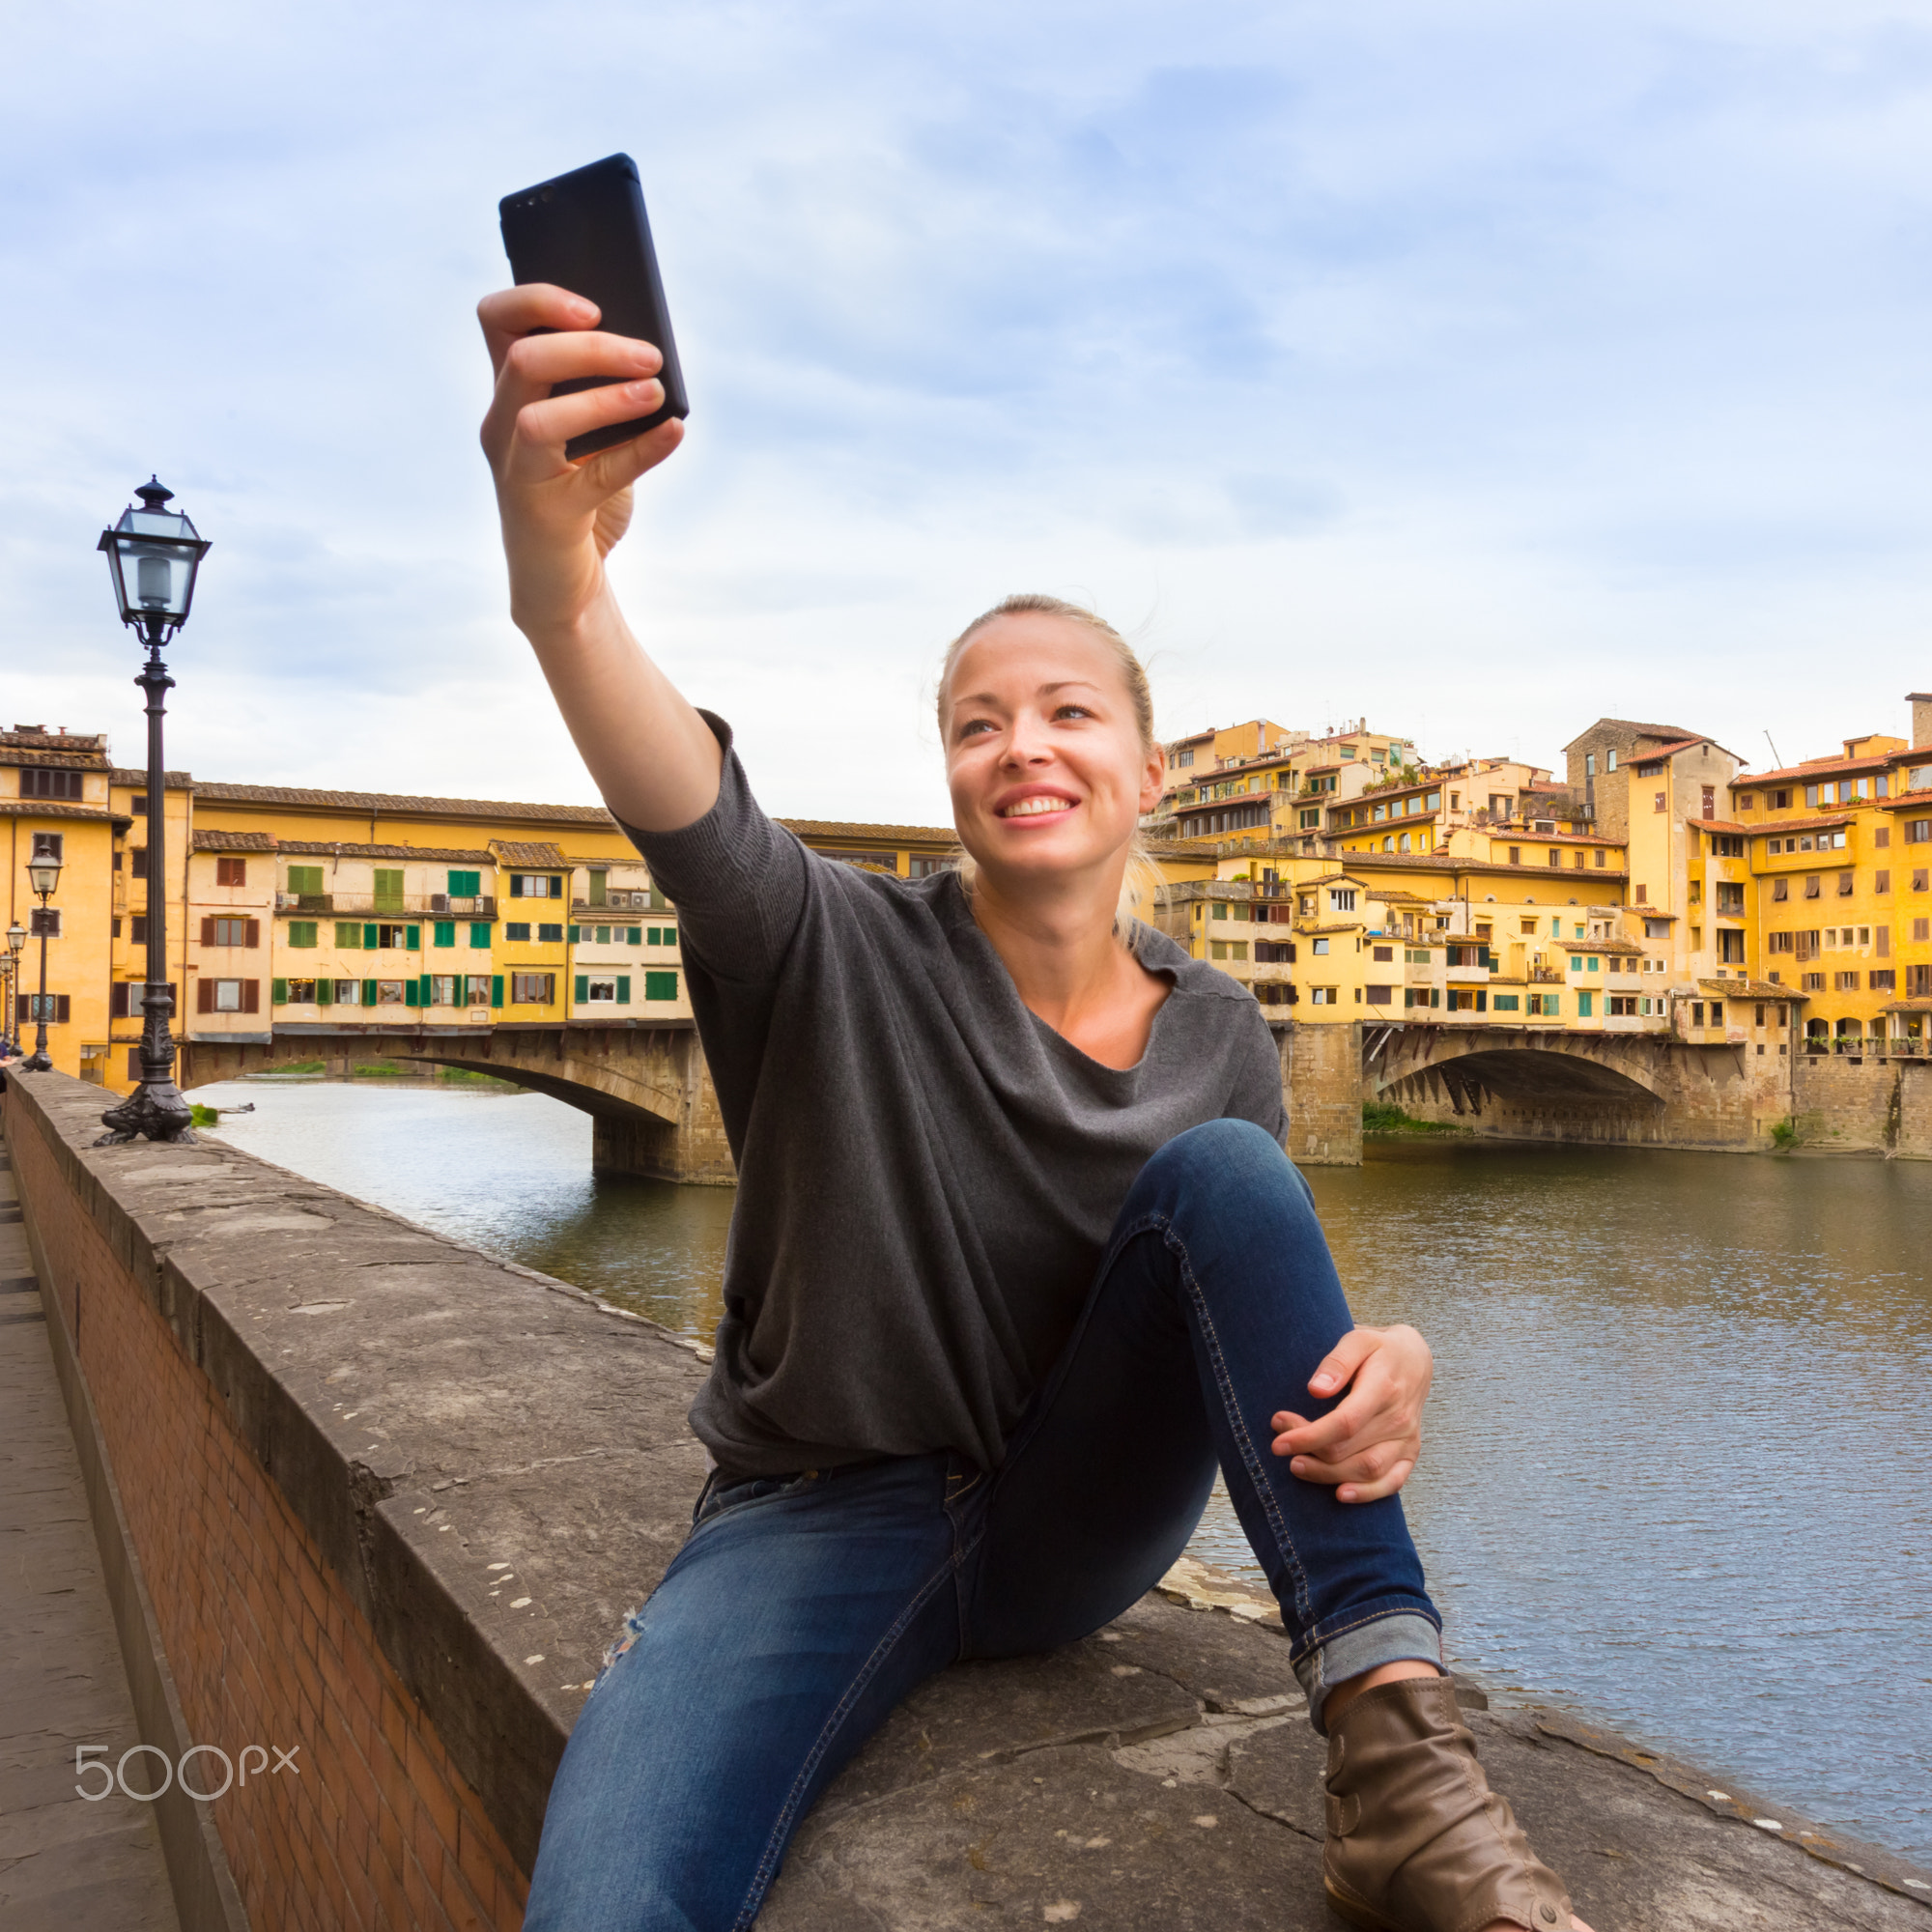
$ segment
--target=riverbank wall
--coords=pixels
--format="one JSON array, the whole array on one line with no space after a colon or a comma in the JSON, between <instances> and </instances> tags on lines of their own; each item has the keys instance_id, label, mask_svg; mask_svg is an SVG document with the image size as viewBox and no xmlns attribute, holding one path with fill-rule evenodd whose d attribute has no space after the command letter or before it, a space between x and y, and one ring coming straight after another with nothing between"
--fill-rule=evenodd
<instances>
[{"instance_id":1,"label":"riverbank wall","mask_svg":"<svg viewBox=\"0 0 1932 1932\"><path fill-rule=\"evenodd\" d=\"M11 1076L0 1116L118 1622L142 1735L96 1740L111 1763L141 1742L189 1769L203 1801L172 1788L156 1806L183 1927L511 1928L520 1924L550 1781L605 1648L680 1546L704 1463L683 1418L706 1372L693 1346L558 1282L505 1264L225 1146L96 1148L101 1091L57 1074ZM953 1929L1003 1922L1313 1932L1327 1923L1320 1884L1321 1751L1265 1605L1192 1608L1187 1590L1146 1598L1090 1639L1046 1657L954 1666L909 1698L818 1804L758 1923L769 1932L847 1932L855 1923ZM1595 1923L1685 1932L1772 1921L1794 1932L1904 1932L1929 1923L1912 1889L1932 1879L1778 1810L1664 1778L1659 1758L1535 1714L1475 1711L1486 1762Z\"/></svg>"}]
</instances>

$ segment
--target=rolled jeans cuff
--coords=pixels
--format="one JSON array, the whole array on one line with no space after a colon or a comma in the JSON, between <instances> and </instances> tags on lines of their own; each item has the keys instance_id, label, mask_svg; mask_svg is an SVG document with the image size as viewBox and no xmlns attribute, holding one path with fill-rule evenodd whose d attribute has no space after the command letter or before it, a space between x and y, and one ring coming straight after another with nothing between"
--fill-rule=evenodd
<instances>
[{"instance_id":1,"label":"rolled jeans cuff","mask_svg":"<svg viewBox=\"0 0 1932 1932\"><path fill-rule=\"evenodd\" d=\"M1318 1734L1325 1736L1321 1711L1329 1691L1339 1685L1384 1664L1409 1661L1427 1662L1442 1671L1440 1630L1432 1618L1417 1611L1396 1608L1342 1632L1313 1647L1294 1661L1293 1669L1308 1698L1310 1719Z\"/></svg>"}]
</instances>

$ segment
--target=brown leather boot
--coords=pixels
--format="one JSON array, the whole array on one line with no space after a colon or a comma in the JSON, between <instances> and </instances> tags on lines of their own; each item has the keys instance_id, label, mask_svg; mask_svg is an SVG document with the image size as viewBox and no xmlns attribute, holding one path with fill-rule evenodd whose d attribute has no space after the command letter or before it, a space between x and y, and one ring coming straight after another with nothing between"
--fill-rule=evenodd
<instances>
[{"instance_id":1,"label":"brown leather boot","mask_svg":"<svg viewBox=\"0 0 1932 1932\"><path fill-rule=\"evenodd\" d=\"M1570 1932L1573 1907L1558 1878L1535 1859L1505 1800L1489 1789L1470 1730L1461 1720L1449 1677L1388 1682L1355 1695L1330 1729L1323 1875L1331 1910L1363 1932L1474 1932L1501 1918L1532 1932Z\"/></svg>"}]
</instances>

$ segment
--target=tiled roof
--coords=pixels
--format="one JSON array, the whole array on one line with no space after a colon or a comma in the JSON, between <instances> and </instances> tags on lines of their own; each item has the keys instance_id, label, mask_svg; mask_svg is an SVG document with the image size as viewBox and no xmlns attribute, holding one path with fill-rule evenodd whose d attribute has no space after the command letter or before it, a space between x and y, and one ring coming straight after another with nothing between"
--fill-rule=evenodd
<instances>
[{"instance_id":1,"label":"tiled roof","mask_svg":"<svg viewBox=\"0 0 1932 1932\"><path fill-rule=\"evenodd\" d=\"M594 824L614 829L615 821L603 807L542 804L411 795L400 795L215 782L196 782L193 787L198 798L216 803L260 804L301 810L330 810L441 817L457 817Z\"/></svg>"},{"instance_id":2,"label":"tiled roof","mask_svg":"<svg viewBox=\"0 0 1932 1932\"><path fill-rule=\"evenodd\" d=\"M1712 818L1698 818L1685 821L1694 828L1731 835L1754 836L1767 830L1765 825L1753 825Z\"/></svg>"},{"instance_id":3,"label":"tiled roof","mask_svg":"<svg viewBox=\"0 0 1932 1932\"><path fill-rule=\"evenodd\" d=\"M1884 769L1904 755L1896 752L1853 758L1838 756L1807 761L1796 766L1741 775L1729 782L1731 790L1749 789L1773 783L1812 781L1836 773L1871 772Z\"/></svg>"},{"instance_id":4,"label":"tiled roof","mask_svg":"<svg viewBox=\"0 0 1932 1932\"><path fill-rule=\"evenodd\" d=\"M1576 745L1582 743L1584 738L1607 726L1620 728L1640 737L1649 737L1679 742L1702 742L1682 726L1641 723L1623 719L1604 718L1599 720L1584 733L1565 747L1566 752Z\"/></svg>"},{"instance_id":5,"label":"tiled roof","mask_svg":"<svg viewBox=\"0 0 1932 1932\"><path fill-rule=\"evenodd\" d=\"M559 847L550 842L523 842L493 839L488 842L501 862L508 864L551 867L559 867L567 864Z\"/></svg>"},{"instance_id":6,"label":"tiled roof","mask_svg":"<svg viewBox=\"0 0 1932 1932\"><path fill-rule=\"evenodd\" d=\"M313 841L281 839L274 842L282 855L337 856L455 863L486 867L497 863L492 851L342 841Z\"/></svg>"},{"instance_id":7,"label":"tiled roof","mask_svg":"<svg viewBox=\"0 0 1932 1932\"><path fill-rule=\"evenodd\" d=\"M813 821L781 818L774 821L804 839L818 838L851 838L882 843L923 843L957 846L958 839L955 828L833 821Z\"/></svg>"},{"instance_id":8,"label":"tiled roof","mask_svg":"<svg viewBox=\"0 0 1932 1932\"><path fill-rule=\"evenodd\" d=\"M116 786L129 786L145 790L148 783L148 772L140 768L125 768L116 766L110 770L110 782ZM185 771L170 770L164 774L165 789L182 790L194 788L191 774Z\"/></svg>"},{"instance_id":9,"label":"tiled roof","mask_svg":"<svg viewBox=\"0 0 1932 1932\"><path fill-rule=\"evenodd\" d=\"M1755 1000L1803 1000L1808 997L1795 988L1754 980L1719 980L1700 979L1695 981L1696 990L1706 995Z\"/></svg>"},{"instance_id":10,"label":"tiled roof","mask_svg":"<svg viewBox=\"0 0 1932 1932\"><path fill-rule=\"evenodd\" d=\"M278 843L270 834L259 833L198 830L192 834L192 849L220 852L274 852Z\"/></svg>"},{"instance_id":11,"label":"tiled roof","mask_svg":"<svg viewBox=\"0 0 1932 1932\"><path fill-rule=\"evenodd\" d=\"M109 821L114 815L104 807L34 799L0 799L0 815L12 817L57 817Z\"/></svg>"},{"instance_id":12,"label":"tiled roof","mask_svg":"<svg viewBox=\"0 0 1932 1932\"><path fill-rule=\"evenodd\" d=\"M0 734L0 767L33 766L43 768L96 770L107 768L108 761L104 753L88 751L20 748L17 734Z\"/></svg>"}]
</instances>

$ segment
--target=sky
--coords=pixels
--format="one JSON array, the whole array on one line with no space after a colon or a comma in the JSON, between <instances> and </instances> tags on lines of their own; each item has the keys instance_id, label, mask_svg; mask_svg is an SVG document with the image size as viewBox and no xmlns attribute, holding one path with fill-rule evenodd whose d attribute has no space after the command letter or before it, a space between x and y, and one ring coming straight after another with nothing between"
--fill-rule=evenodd
<instances>
[{"instance_id":1,"label":"sky","mask_svg":"<svg viewBox=\"0 0 1932 1932\"><path fill-rule=\"evenodd\" d=\"M1100 609L1148 657L1164 736L1260 715L1316 730L1362 718L1439 759L1473 751L1561 766L1561 746L1605 713L1708 731L1750 765L1827 753L1846 734L1907 730L1906 691L1932 688L1932 4L1386 0L1384 5L776 4L134 7L7 9L8 112L0 120L0 721L107 730L123 763L144 756L135 640L118 625L96 539L153 470L213 543L173 667L168 762L206 779L585 803L595 795L507 611L490 483L475 438L489 384L473 303L506 279L495 212L501 195L619 149L639 163L693 404L685 448L646 481L613 573L635 629L689 696L729 718L758 795L784 815L945 823L931 682L948 638L1009 590L1040 588Z\"/></svg>"}]
</instances>

